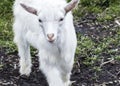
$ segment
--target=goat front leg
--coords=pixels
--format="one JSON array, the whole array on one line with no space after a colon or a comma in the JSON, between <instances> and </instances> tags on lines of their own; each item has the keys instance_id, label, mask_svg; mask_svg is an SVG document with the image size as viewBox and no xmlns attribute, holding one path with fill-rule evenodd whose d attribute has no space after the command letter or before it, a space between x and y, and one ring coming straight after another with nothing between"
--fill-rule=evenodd
<instances>
[{"instance_id":1,"label":"goat front leg","mask_svg":"<svg viewBox=\"0 0 120 86\"><path fill-rule=\"evenodd\" d=\"M20 73L23 75L24 74L28 76L29 76L29 75L31 71L31 66L32 66L31 62L30 49L29 45L27 44L21 45L23 44L19 44L18 47L20 59Z\"/></svg>"},{"instance_id":2,"label":"goat front leg","mask_svg":"<svg viewBox=\"0 0 120 86\"><path fill-rule=\"evenodd\" d=\"M70 54L66 54L65 56L64 54L64 60L62 60L61 64L61 68L62 72L61 72L63 83L64 81L65 86L71 86L72 82L70 81L70 77L73 66L74 61L74 57Z\"/></svg>"},{"instance_id":3,"label":"goat front leg","mask_svg":"<svg viewBox=\"0 0 120 86\"><path fill-rule=\"evenodd\" d=\"M20 73L21 75L25 75L29 76L29 75L31 71L31 65L32 67L31 60L30 51L30 47L28 43L23 39L19 38L16 39L19 41L16 42L18 49L19 56L20 58L20 63L19 61L20 67Z\"/></svg>"},{"instance_id":4,"label":"goat front leg","mask_svg":"<svg viewBox=\"0 0 120 86\"><path fill-rule=\"evenodd\" d=\"M71 86L71 84L70 77L71 73L66 73L68 74L62 74L62 79L64 83L65 86Z\"/></svg>"},{"instance_id":5,"label":"goat front leg","mask_svg":"<svg viewBox=\"0 0 120 86\"><path fill-rule=\"evenodd\" d=\"M71 71L67 71L65 70L69 68L65 68L68 66L65 67L64 65L64 67L61 74L62 78L63 83L64 81L64 86L71 86L70 75L71 75Z\"/></svg>"},{"instance_id":6,"label":"goat front leg","mask_svg":"<svg viewBox=\"0 0 120 86\"><path fill-rule=\"evenodd\" d=\"M57 69L58 68L52 68L49 70L45 70L48 72L46 73L45 74L47 78L47 80L49 84L49 86L65 86L61 78L61 75Z\"/></svg>"},{"instance_id":7,"label":"goat front leg","mask_svg":"<svg viewBox=\"0 0 120 86\"><path fill-rule=\"evenodd\" d=\"M44 52L40 52L39 56L40 68L45 75L47 79L47 81L49 85L50 86L65 86L62 80L61 74L56 65L57 64L53 64L50 62L49 61L50 58L46 58L46 53ZM45 54L43 58L42 55L42 54Z\"/></svg>"},{"instance_id":8,"label":"goat front leg","mask_svg":"<svg viewBox=\"0 0 120 86\"><path fill-rule=\"evenodd\" d=\"M14 41L16 44L18 48L18 52L20 59L19 63L20 67L20 74L23 75L29 75L31 71L31 65L32 67L31 62L30 47L30 46L26 40L25 36L26 32L25 34L26 31L25 26L23 29L24 24L23 26L19 21L15 20L13 27L14 33Z\"/></svg>"}]
</instances>

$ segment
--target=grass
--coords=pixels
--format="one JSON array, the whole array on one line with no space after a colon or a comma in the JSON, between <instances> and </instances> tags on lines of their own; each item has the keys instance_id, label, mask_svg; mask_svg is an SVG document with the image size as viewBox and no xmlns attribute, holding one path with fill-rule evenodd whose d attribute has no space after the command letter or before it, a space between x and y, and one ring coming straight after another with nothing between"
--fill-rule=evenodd
<instances>
[{"instance_id":1,"label":"grass","mask_svg":"<svg viewBox=\"0 0 120 86\"><path fill-rule=\"evenodd\" d=\"M1 12L0 17L0 47L7 47L8 48L7 52L9 53L10 52L14 52L15 50L15 46L13 42L13 35L12 26L13 22L12 9L13 0L8 0L10 1L7 0L5 0L1 2L0 5L0 14Z\"/></svg>"},{"instance_id":2,"label":"grass","mask_svg":"<svg viewBox=\"0 0 120 86\"><path fill-rule=\"evenodd\" d=\"M120 16L120 8L119 10L120 6L120 1L116 0L89 0L91 1L85 0L81 0L79 6L78 7L79 9L74 11L74 14L76 18L77 16L76 20L78 18L79 20L79 17L83 17L86 13L93 13L99 16L100 17L97 17L99 21L103 21L102 22L107 20L108 21L115 20L113 19L119 16ZM109 1L109 5L108 2L104 3L106 2L104 1Z\"/></svg>"}]
</instances>

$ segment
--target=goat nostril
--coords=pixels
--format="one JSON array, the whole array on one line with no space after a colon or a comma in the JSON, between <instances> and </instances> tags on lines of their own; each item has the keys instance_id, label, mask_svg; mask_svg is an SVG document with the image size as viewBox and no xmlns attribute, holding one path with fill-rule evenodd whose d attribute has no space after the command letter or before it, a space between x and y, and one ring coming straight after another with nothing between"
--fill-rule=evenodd
<instances>
[{"instance_id":1,"label":"goat nostril","mask_svg":"<svg viewBox=\"0 0 120 86\"><path fill-rule=\"evenodd\" d=\"M51 41L54 36L54 34L47 34L47 36Z\"/></svg>"}]
</instances>

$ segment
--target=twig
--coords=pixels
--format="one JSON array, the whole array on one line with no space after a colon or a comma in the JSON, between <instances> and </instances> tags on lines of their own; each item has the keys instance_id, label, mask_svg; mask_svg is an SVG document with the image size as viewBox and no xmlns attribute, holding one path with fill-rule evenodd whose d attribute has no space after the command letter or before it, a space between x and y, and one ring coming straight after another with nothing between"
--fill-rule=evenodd
<instances>
[{"instance_id":1,"label":"twig","mask_svg":"<svg viewBox=\"0 0 120 86\"><path fill-rule=\"evenodd\" d=\"M106 84L110 84L117 83L119 84L117 86L120 84L120 80L112 80L114 81L104 82L102 84L98 84L96 85L95 83L95 86L106 86Z\"/></svg>"},{"instance_id":2,"label":"twig","mask_svg":"<svg viewBox=\"0 0 120 86\"><path fill-rule=\"evenodd\" d=\"M107 73L116 79L117 79L117 76L108 71L107 72Z\"/></svg>"},{"instance_id":3,"label":"twig","mask_svg":"<svg viewBox=\"0 0 120 86\"><path fill-rule=\"evenodd\" d=\"M101 61L103 62L100 66L100 68L106 64L111 63L115 60L113 58L110 60L105 62Z\"/></svg>"},{"instance_id":4,"label":"twig","mask_svg":"<svg viewBox=\"0 0 120 86\"><path fill-rule=\"evenodd\" d=\"M120 71L118 71L117 75L119 75L120 73Z\"/></svg>"},{"instance_id":5,"label":"twig","mask_svg":"<svg viewBox=\"0 0 120 86\"><path fill-rule=\"evenodd\" d=\"M117 20L115 20L115 24L116 22L120 27L120 22Z\"/></svg>"}]
</instances>

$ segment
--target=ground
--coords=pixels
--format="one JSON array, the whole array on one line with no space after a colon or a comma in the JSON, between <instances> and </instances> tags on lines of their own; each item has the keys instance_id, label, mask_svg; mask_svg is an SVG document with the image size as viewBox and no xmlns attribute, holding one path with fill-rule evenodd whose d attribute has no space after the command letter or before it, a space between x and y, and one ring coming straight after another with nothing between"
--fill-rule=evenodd
<instances>
[{"instance_id":1,"label":"ground","mask_svg":"<svg viewBox=\"0 0 120 86\"><path fill-rule=\"evenodd\" d=\"M120 86L120 58L119 56L120 54L119 49L120 51L120 47L118 44L116 47L116 41L112 39L117 39L113 37L116 37L120 35L116 35L119 30L118 29L119 26L113 21L109 21L102 23L98 23L96 17L96 15L92 14L88 14L90 15L85 15L84 17L79 19L79 21L76 21L75 24L78 40L78 46L75 57L75 63L72 71L71 80L74 81L76 81L71 85L74 86ZM31 56L33 56L32 61L33 65L32 68L32 72L29 77L20 75L19 72L19 58L17 50L11 53L7 52L8 48L9 47L6 47L0 46L0 86L48 86L46 79L42 73L38 68L39 64L38 63L38 58L36 55L36 53ZM107 37L110 37L110 42L107 40L105 40L109 38ZM102 42L107 43L109 42L109 44L102 44ZM87 45L87 41L89 42ZM94 48L93 46L94 44ZM108 51L109 49L109 53ZM84 54L83 52L84 50Z\"/></svg>"}]
</instances>

